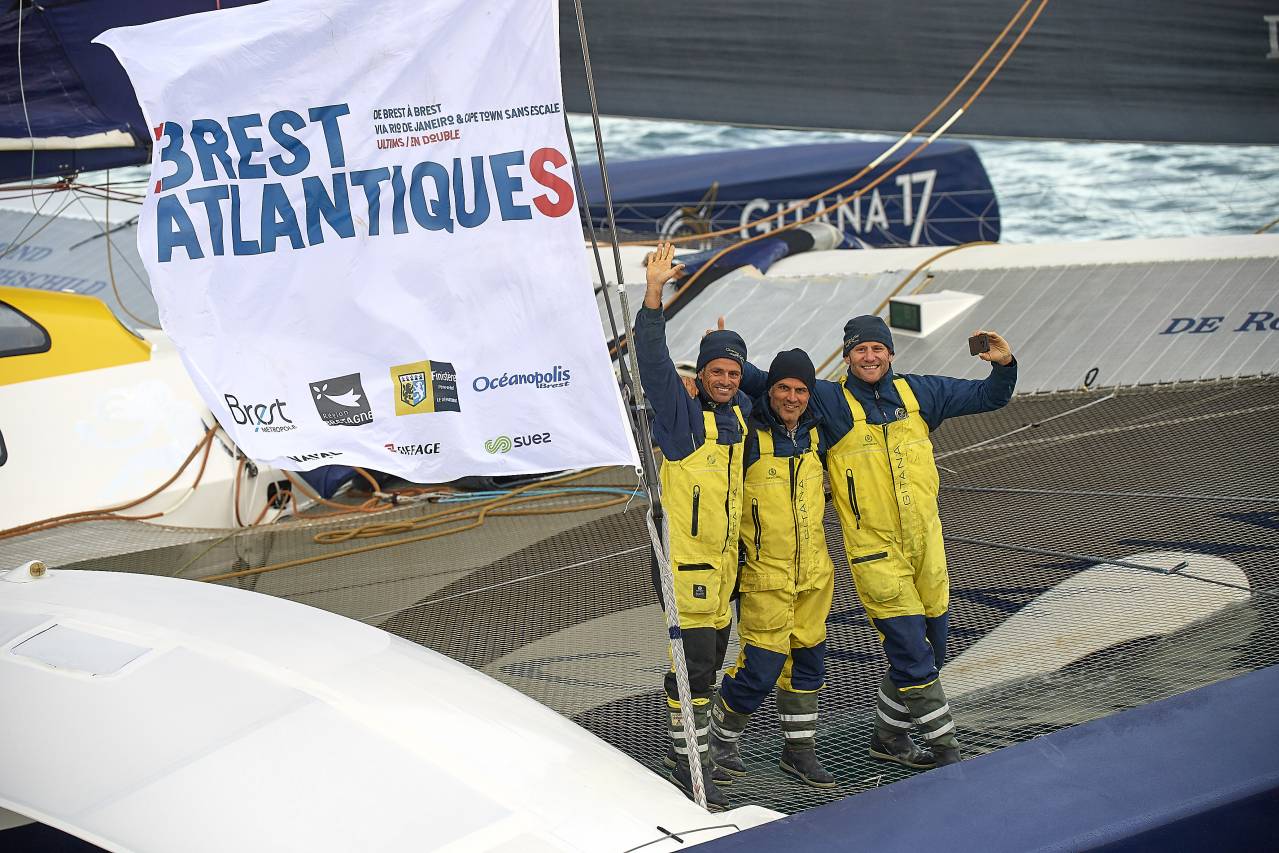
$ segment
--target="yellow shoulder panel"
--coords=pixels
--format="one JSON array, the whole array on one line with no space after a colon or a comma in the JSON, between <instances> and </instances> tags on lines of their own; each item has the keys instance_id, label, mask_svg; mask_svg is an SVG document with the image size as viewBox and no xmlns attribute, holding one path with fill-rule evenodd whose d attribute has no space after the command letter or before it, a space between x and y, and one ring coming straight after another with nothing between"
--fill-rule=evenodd
<instances>
[{"instance_id":1,"label":"yellow shoulder panel","mask_svg":"<svg viewBox=\"0 0 1279 853\"><path fill-rule=\"evenodd\" d=\"M152 346L123 326L102 301L90 296L12 287L0 287L0 385L4 385L149 360Z\"/></svg>"}]
</instances>

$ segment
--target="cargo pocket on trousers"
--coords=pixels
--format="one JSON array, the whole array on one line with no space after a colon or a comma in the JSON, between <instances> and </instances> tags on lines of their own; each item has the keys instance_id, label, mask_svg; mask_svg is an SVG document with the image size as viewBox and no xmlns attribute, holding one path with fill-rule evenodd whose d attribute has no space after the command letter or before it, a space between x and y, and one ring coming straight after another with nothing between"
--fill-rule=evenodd
<instances>
[{"instance_id":1,"label":"cargo pocket on trousers","mask_svg":"<svg viewBox=\"0 0 1279 853\"><path fill-rule=\"evenodd\" d=\"M702 614L715 612L719 606L719 573L717 567L704 563L696 564L677 564L674 581L678 609L681 614Z\"/></svg>"},{"instance_id":2,"label":"cargo pocket on trousers","mask_svg":"<svg viewBox=\"0 0 1279 853\"><path fill-rule=\"evenodd\" d=\"M739 629L745 631L772 631L783 627L793 618L794 596L784 589L774 589L754 592L747 592L742 595L739 605Z\"/></svg>"},{"instance_id":3,"label":"cargo pocket on trousers","mask_svg":"<svg viewBox=\"0 0 1279 853\"><path fill-rule=\"evenodd\" d=\"M885 561L889 554L885 551L859 556L852 559L851 564L856 586L860 594L877 603L887 603L893 601L900 595L901 585L901 578L894 569L893 563Z\"/></svg>"}]
</instances>

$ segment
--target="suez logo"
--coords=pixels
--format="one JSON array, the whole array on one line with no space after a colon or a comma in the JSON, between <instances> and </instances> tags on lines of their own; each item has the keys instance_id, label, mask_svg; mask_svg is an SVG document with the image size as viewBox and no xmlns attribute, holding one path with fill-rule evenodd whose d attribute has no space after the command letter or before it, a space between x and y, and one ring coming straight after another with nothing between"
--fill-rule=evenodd
<instances>
[{"instance_id":1,"label":"suez logo","mask_svg":"<svg viewBox=\"0 0 1279 853\"><path fill-rule=\"evenodd\" d=\"M515 449L526 448L535 445L552 443L551 432L539 433L512 437L503 435L485 441L484 448L489 454L505 453Z\"/></svg>"},{"instance_id":2,"label":"suez logo","mask_svg":"<svg viewBox=\"0 0 1279 853\"><path fill-rule=\"evenodd\" d=\"M286 403L277 397L270 403L242 403L234 394L223 394L224 400L235 423L244 426L253 425L255 432L283 432L293 430L297 428L285 413Z\"/></svg>"},{"instance_id":3,"label":"suez logo","mask_svg":"<svg viewBox=\"0 0 1279 853\"><path fill-rule=\"evenodd\" d=\"M547 372L517 373L503 373L494 377L480 376L471 382L471 386L474 391L479 392L522 385L531 385L538 389L565 387L569 385L571 380L571 371L560 365L556 365Z\"/></svg>"}]
</instances>

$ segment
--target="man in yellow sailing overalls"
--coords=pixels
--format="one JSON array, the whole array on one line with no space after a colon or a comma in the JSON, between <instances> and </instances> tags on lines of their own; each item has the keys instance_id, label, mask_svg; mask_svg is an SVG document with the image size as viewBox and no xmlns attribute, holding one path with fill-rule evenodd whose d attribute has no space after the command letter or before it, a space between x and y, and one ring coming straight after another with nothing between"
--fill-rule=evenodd
<instances>
[{"instance_id":1,"label":"man in yellow sailing overalls","mask_svg":"<svg viewBox=\"0 0 1279 853\"><path fill-rule=\"evenodd\" d=\"M683 647L686 660L708 807L727 808L727 800L715 784L731 782L731 775L715 770L706 753L710 705L716 678L727 648L731 621L730 600L737 578L744 444L750 402L738 389L747 353L743 339L733 331L718 330L702 339L697 363L697 397L690 397L670 357L665 338L665 323L661 303L662 287L683 265L672 265L673 247L661 244L647 262L647 288L643 308L637 313L634 336L641 383L653 410L653 439L664 455L660 475L663 502L668 518L670 552ZM672 751L668 756L673 781L691 796L693 786L674 673L665 677Z\"/></svg>"},{"instance_id":2,"label":"man in yellow sailing overalls","mask_svg":"<svg viewBox=\"0 0 1279 853\"><path fill-rule=\"evenodd\" d=\"M816 379L814 365L803 349L779 353L768 370L766 395L754 403L745 450L745 473L741 537L746 562L741 570L738 630L741 648L737 661L725 674L712 708L710 753L717 767L737 776L748 772L738 753L738 740L757 709L777 685L777 707L785 743L780 769L807 784L827 789L837 783L816 757L814 743L818 714L818 692L824 687L826 623L832 603L834 571L823 528L825 506L823 461L819 455L818 420L807 404Z\"/></svg>"},{"instance_id":3,"label":"man in yellow sailing overalls","mask_svg":"<svg viewBox=\"0 0 1279 853\"><path fill-rule=\"evenodd\" d=\"M819 418L830 486L860 600L880 636L889 666L878 691L876 724L869 748L872 757L921 769L960 761L954 723L938 673L946 658L949 584L938 509L939 478L929 434L947 418L990 411L1003 407L1014 392L1018 367L1005 339L988 330L989 350L980 357L992 363L991 375L980 381L928 375L893 376L894 345L891 333L881 317L865 315L847 321L842 348L849 373L842 382L817 381L810 403ZM747 364L742 385L750 393L761 389L766 379L762 371ZM908 733L916 727L932 749L919 749Z\"/></svg>"}]
</instances>

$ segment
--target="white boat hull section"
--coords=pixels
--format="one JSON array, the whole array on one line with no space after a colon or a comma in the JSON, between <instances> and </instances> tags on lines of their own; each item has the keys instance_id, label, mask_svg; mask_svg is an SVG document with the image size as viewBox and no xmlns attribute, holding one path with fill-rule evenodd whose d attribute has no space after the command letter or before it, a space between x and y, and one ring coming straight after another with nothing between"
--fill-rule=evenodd
<instances>
[{"instance_id":1,"label":"white boat hull section","mask_svg":"<svg viewBox=\"0 0 1279 853\"><path fill-rule=\"evenodd\" d=\"M1103 563L1086 569L1056 585L996 627L942 669L947 693L951 699L1008 681L1053 673L1088 655L1139 638L1171 634L1208 617L1227 606L1249 600L1249 581L1240 567L1222 558L1190 552L1148 552L1126 557L1123 562L1169 570L1186 562L1182 577ZM1197 578L1235 585L1230 587L1194 579Z\"/></svg>"},{"instance_id":2,"label":"white boat hull section","mask_svg":"<svg viewBox=\"0 0 1279 853\"><path fill-rule=\"evenodd\" d=\"M147 361L0 386L0 426L9 457L0 472L0 530L72 512L109 508L149 494L174 474L214 421L193 386L175 349L164 334L147 335L153 344L152 358ZM201 465L198 456L179 478L150 500L121 512L129 517L163 513L154 523L178 526L220 528L237 526L233 496L237 464L222 433L211 450L199 487L190 491ZM256 477L242 476L239 518L248 525L264 510L268 484L283 478L273 469L262 467ZM263 520L273 521L277 511L271 509Z\"/></svg>"},{"instance_id":3,"label":"white boat hull section","mask_svg":"<svg viewBox=\"0 0 1279 853\"><path fill-rule=\"evenodd\" d=\"M536 702L454 661L369 626L296 603L229 588L153 576L55 570L36 580L0 577L0 694L10 698L0 706L0 805L114 851L370 851L383 850L624 851L652 841L646 852L681 849L659 826L700 842L731 831L699 827L757 825L779 814L750 806L725 815L708 815L671 786L617 750Z\"/></svg>"}]
</instances>

